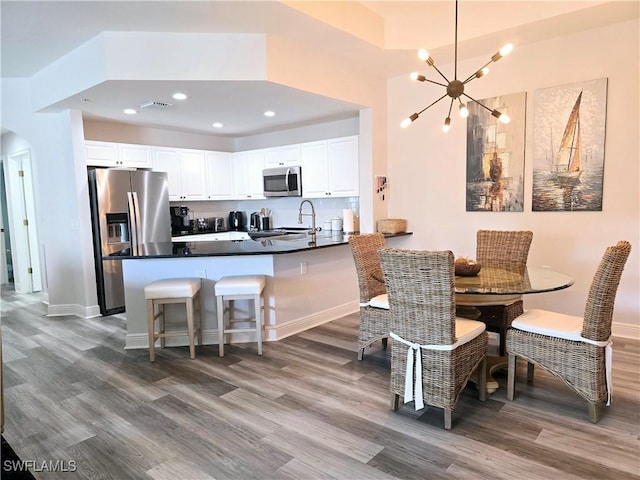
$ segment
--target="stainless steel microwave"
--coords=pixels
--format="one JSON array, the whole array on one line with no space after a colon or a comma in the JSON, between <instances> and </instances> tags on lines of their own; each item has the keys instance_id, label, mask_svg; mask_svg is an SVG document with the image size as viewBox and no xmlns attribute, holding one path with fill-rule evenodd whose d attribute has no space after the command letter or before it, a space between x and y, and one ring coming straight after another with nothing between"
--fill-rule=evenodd
<instances>
[{"instance_id":1,"label":"stainless steel microwave","mask_svg":"<svg viewBox=\"0 0 640 480\"><path fill-rule=\"evenodd\" d=\"M287 167L268 168L263 170L263 191L265 197L277 197L302 196L301 171L301 167L297 166L291 166Z\"/></svg>"}]
</instances>

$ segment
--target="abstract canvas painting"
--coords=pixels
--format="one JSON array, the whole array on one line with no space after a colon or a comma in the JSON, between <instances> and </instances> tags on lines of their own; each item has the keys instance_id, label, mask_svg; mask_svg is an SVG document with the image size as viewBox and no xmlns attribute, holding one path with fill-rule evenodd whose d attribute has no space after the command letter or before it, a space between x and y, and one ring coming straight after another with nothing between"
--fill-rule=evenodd
<instances>
[{"instance_id":1,"label":"abstract canvas painting","mask_svg":"<svg viewBox=\"0 0 640 480\"><path fill-rule=\"evenodd\" d=\"M467 104L470 113L467 119L467 148L466 211L522 212L524 197L524 175L526 92L507 95L480 100L478 101L491 110L495 109L508 115L511 120L509 124L500 123L488 110L472 101Z\"/></svg>"},{"instance_id":2,"label":"abstract canvas painting","mask_svg":"<svg viewBox=\"0 0 640 480\"><path fill-rule=\"evenodd\" d=\"M601 211L603 178L607 89L607 78L599 79L543 89L536 91L534 95L534 150L532 196L532 211Z\"/></svg>"}]
</instances>

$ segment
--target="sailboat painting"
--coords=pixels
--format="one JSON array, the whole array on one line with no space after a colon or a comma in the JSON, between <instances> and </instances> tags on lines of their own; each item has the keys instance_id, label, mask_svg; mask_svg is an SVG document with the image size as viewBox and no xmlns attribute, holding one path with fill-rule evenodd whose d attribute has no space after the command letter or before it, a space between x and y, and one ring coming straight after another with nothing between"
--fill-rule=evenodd
<instances>
[{"instance_id":1,"label":"sailboat painting","mask_svg":"<svg viewBox=\"0 0 640 480\"><path fill-rule=\"evenodd\" d=\"M486 108L474 102L468 102L469 116L467 120L466 211L507 212L522 212L524 200L524 169L526 92L478 100ZM495 109L506 114L512 119L509 124L500 123L490 112Z\"/></svg>"},{"instance_id":2,"label":"sailboat painting","mask_svg":"<svg viewBox=\"0 0 640 480\"><path fill-rule=\"evenodd\" d=\"M536 91L534 97L534 158L532 200L532 211L602 211L602 192L604 165L604 152L606 109L607 78L560 86Z\"/></svg>"}]
</instances>

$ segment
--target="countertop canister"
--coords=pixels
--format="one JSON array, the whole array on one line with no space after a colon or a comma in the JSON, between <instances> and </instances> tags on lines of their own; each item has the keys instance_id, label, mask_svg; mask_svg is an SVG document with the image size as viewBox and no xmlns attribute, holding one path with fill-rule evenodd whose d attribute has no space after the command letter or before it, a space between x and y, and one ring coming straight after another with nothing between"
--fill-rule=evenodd
<instances>
[{"instance_id":1,"label":"countertop canister","mask_svg":"<svg viewBox=\"0 0 640 480\"><path fill-rule=\"evenodd\" d=\"M343 229L343 222L342 218L338 217L333 217L331 220L331 228L332 232L335 231L342 231Z\"/></svg>"}]
</instances>

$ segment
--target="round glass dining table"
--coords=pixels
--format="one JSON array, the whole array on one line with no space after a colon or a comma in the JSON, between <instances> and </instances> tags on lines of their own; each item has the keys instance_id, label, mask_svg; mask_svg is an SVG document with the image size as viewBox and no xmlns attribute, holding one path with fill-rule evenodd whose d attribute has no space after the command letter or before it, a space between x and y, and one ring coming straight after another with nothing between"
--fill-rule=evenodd
<instances>
[{"instance_id":1,"label":"round glass dining table","mask_svg":"<svg viewBox=\"0 0 640 480\"><path fill-rule=\"evenodd\" d=\"M473 276L455 276L454 290L456 294L456 315L476 319L484 322L489 330L500 334L500 350L498 356L487 355L487 388L489 395L499 387L492 375L496 370L506 366L505 346L504 337L513 319L522 313L523 309L522 295L558 291L569 287L574 284L574 279L567 275L544 267L535 267L504 266L500 267L482 267L478 274ZM385 281L381 269L372 273L373 278L383 283ZM463 311L470 309L478 313L468 317Z\"/></svg>"},{"instance_id":2,"label":"round glass dining table","mask_svg":"<svg viewBox=\"0 0 640 480\"><path fill-rule=\"evenodd\" d=\"M528 266L523 269L504 267L490 267L482 268L476 276L455 276L455 294L480 295L518 295L549 292L563 289L573 285L574 281L571 277L559 272L546 268Z\"/></svg>"}]
</instances>

